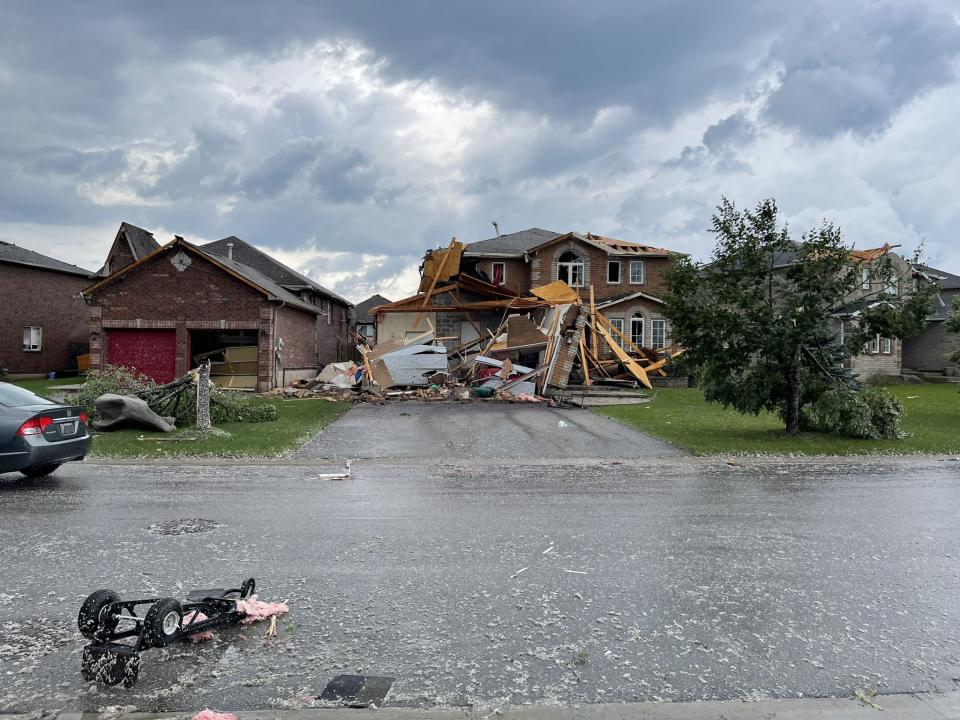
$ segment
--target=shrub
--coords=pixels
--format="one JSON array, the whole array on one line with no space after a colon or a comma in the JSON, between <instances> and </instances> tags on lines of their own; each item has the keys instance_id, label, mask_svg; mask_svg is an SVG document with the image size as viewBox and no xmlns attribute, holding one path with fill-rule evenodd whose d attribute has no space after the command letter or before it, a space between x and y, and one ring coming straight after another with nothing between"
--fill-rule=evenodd
<instances>
[{"instance_id":1,"label":"shrub","mask_svg":"<svg viewBox=\"0 0 960 720\"><path fill-rule=\"evenodd\" d=\"M89 376L76 397L76 404L92 417L97 417L95 400L102 395L108 393L127 395L160 387L151 379L128 368L107 365L98 374ZM275 405L265 402L258 402L253 398L238 392L232 392L213 387L211 391L211 419L214 424L229 422L248 422L253 423L277 420L279 413ZM175 424L179 427L194 425L196 421L196 390L194 386L187 386L174 398L164 399L162 392L144 398L158 415L175 418Z\"/></svg>"},{"instance_id":2,"label":"shrub","mask_svg":"<svg viewBox=\"0 0 960 720\"><path fill-rule=\"evenodd\" d=\"M903 408L899 401L882 387L867 386L857 389L841 386L830 389L821 394L804 413L804 427L819 432L844 435L849 437L869 439L895 439L901 436L900 426Z\"/></svg>"},{"instance_id":3,"label":"shrub","mask_svg":"<svg viewBox=\"0 0 960 720\"><path fill-rule=\"evenodd\" d=\"M98 374L88 375L82 387L73 399L76 404L91 417L98 417L94 401L103 394L111 393L121 395L126 395L156 387L156 383L151 379L127 367L107 365Z\"/></svg>"}]
</instances>

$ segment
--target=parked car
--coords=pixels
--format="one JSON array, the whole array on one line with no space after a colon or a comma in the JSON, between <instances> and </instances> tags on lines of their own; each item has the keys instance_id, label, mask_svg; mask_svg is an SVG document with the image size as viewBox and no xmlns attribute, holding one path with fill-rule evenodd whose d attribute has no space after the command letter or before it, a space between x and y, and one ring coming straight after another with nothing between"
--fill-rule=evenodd
<instances>
[{"instance_id":1,"label":"parked car","mask_svg":"<svg viewBox=\"0 0 960 720\"><path fill-rule=\"evenodd\" d=\"M41 477L51 474L65 462L80 460L87 454L91 441L87 425L87 417L79 407L60 404L12 384L0 382L0 473L18 471L29 477Z\"/></svg>"}]
</instances>

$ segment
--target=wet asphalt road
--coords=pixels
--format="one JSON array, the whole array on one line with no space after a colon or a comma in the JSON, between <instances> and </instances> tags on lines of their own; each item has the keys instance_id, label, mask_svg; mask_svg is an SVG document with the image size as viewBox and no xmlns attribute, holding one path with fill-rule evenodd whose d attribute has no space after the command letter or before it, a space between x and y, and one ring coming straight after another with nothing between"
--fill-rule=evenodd
<instances>
[{"instance_id":1,"label":"wet asphalt road","mask_svg":"<svg viewBox=\"0 0 960 720\"><path fill-rule=\"evenodd\" d=\"M520 464L359 462L352 482L315 481L311 465L199 466L69 465L47 482L0 476L0 533L3 583L0 593L0 710L51 708L95 710L123 704L144 711L209 707L228 709L299 706L336 674L356 672L396 677L390 705L494 707L503 701L561 703L840 694L874 687L881 692L956 689L960 670L960 464L932 460L808 465L745 464L679 459L668 461ZM271 641L263 625L223 630L209 643L146 652L138 685L131 690L87 686L78 675L81 639L75 628L76 611L87 592L105 586L127 595L166 594L238 581L256 575L266 599L287 599L292 609ZM150 531L151 524L191 518L215 521L199 534L173 535Z\"/></svg>"}]
</instances>

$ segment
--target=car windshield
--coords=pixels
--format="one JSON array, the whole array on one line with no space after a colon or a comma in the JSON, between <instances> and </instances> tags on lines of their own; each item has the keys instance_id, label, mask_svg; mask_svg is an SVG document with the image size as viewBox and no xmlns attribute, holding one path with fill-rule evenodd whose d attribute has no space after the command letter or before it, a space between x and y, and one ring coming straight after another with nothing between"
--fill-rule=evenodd
<instances>
[{"instance_id":1,"label":"car windshield","mask_svg":"<svg viewBox=\"0 0 960 720\"><path fill-rule=\"evenodd\" d=\"M37 405L54 405L55 403L34 393L20 387L6 383L0 383L0 406L11 407L17 407Z\"/></svg>"}]
</instances>

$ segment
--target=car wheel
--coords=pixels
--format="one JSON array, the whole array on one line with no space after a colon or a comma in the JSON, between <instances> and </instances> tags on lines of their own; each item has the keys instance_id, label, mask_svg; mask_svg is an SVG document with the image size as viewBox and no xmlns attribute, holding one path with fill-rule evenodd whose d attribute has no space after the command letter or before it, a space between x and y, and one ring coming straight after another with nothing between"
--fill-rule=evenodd
<instances>
[{"instance_id":1,"label":"car wheel","mask_svg":"<svg viewBox=\"0 0 960 720\"><path fill-rule=\"evenodd\" d=\"M154 603L148 611L144 619L145 631L145 640L152 647L164 647L177 640L181 635L181 630L183 615L181 603L174 598L162 598Z\"/></svg>"},{"instance_id":2,"label":"car wheel","mask_svg":"<svg viewBox=\"0 0 960 720\"><path fill-rule=\"evenodd\" d=\"M21 469L20 472L27 477L32 478L37 478L47 476L53 473L60 467L62 463L50 463Z\"/></svg>"},{"instance_id":3,"label":"car wheel","mask_svg":"<svg viewBox=\"0 0 960 720\"><path fill-rule=\"evenodd\" d=\"M110 604L117 601L119 597L115 592L105 589L101 589L90 594L83 603L78 615L78 627L82 635L91 640L102 623L105 630L110 633L117 625L117 619L113 616L101 618L102 611Z\"/></svg>"}]
</instances>

